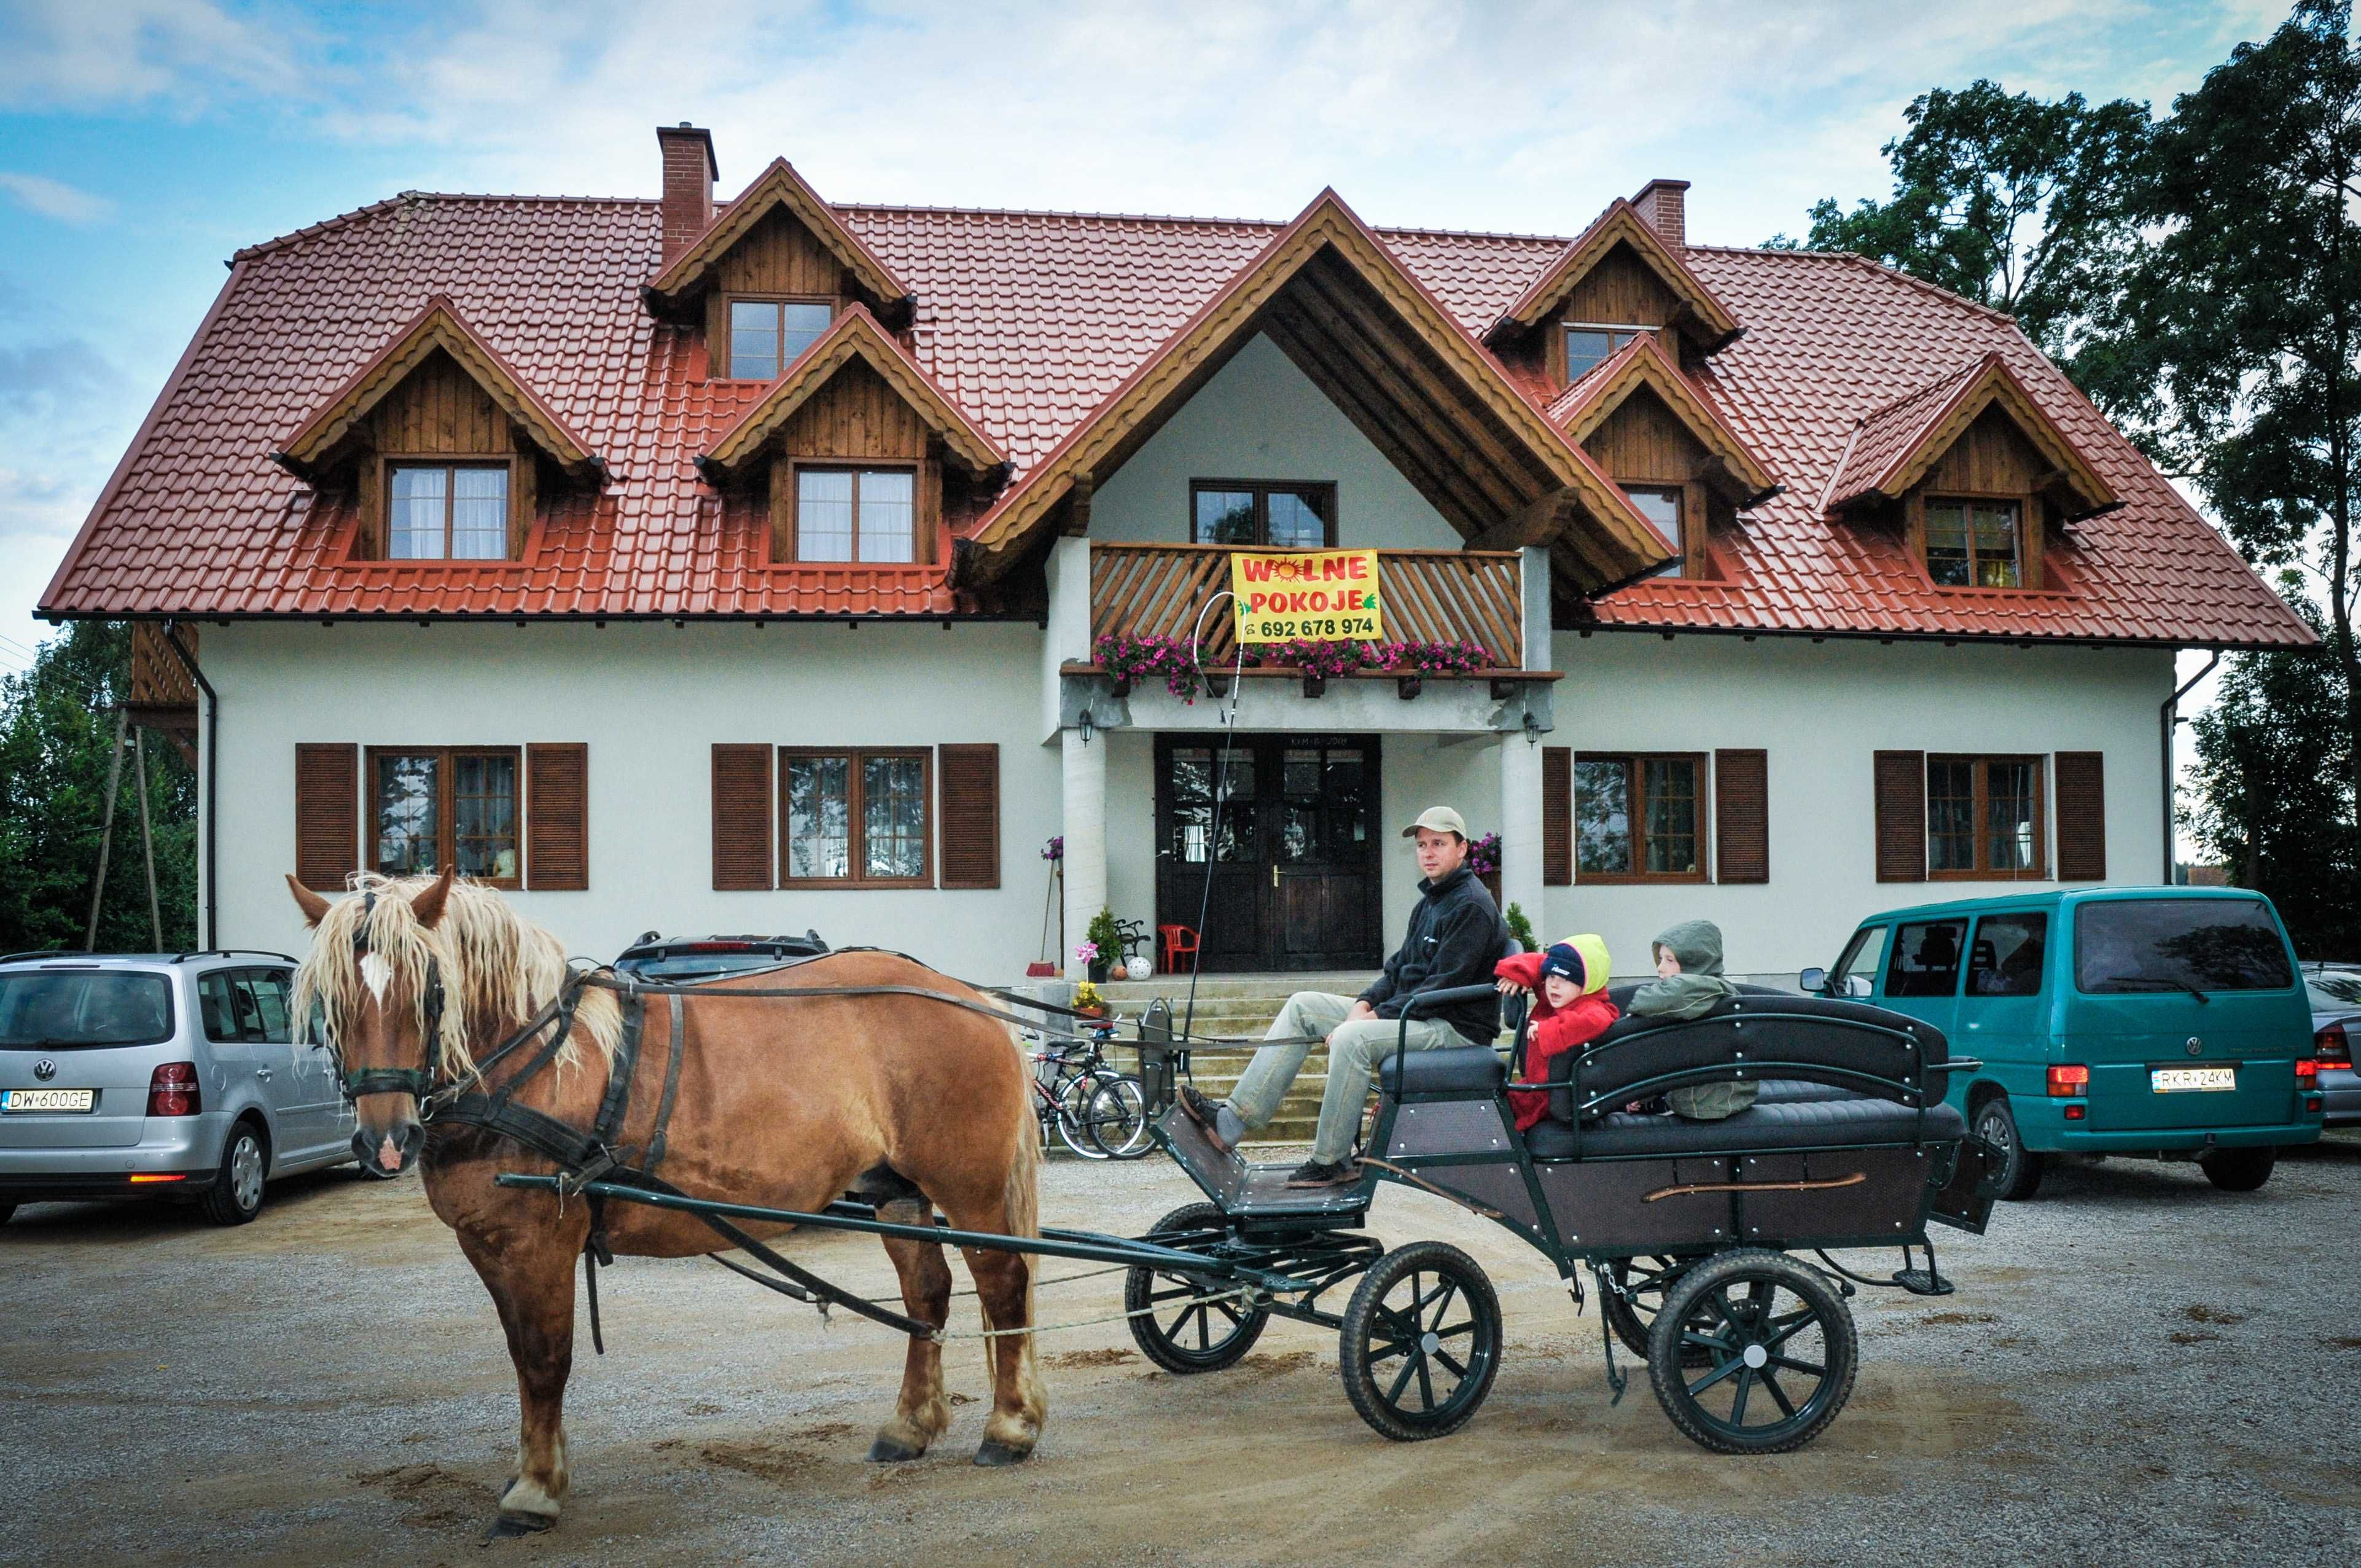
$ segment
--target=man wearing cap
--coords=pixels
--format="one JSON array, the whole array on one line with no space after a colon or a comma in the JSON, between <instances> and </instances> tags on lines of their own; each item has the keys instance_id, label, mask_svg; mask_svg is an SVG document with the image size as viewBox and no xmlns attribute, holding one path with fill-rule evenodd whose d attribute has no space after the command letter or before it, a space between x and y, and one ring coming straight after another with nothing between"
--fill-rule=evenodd
<instances>
[{"instance_id":1,"label":"man wearing cap","mask_svg":"<svg viewBox=\"0 0 2361 1568\"><path fill-rule=\"evenodd\" d=\"M1456 811L1438 806L1422 813L1402 834L1415 839L1422 898L1411 915L1407 937L1378 979L1356 999L1312 991L1293 993L1226 1102L1215 1102L1189 1087L1180 1091L1180 1105L1216 1145L1226 1149L1272 1120L1315 1040L1324 1036L1330 1053L1312 1157L1289 1179L1289 1187L1313 1188L1351 1184L1359 1175L1348 1156L1377 1064L1394 1050L1401 1037L1403 1007L1422 992L1472 986L1487 987L1483 998L1448 1004L1409 1020L1406 1044L1411 1051L1491 1043L1498 1031L1498 997L1488 989L1510 935L1495 902L1466 864L1469 846L1465 821Z\"/></svg>"}]
</instances>

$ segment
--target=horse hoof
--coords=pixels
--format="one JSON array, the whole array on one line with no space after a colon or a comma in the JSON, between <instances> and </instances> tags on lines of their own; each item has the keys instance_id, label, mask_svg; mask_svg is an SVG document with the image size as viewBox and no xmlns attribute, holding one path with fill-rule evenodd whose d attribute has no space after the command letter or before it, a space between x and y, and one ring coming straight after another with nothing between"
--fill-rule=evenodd
<instances>
[{"instance_id":1,"label":"horse hoof","mask_svg":"<svg viewBox=\"0 0 2361 1568\"><path fill-rule=\"evenodd\" d=\"M986 1440L981 1444L974 1456L973 1463L978 1466L997 1467L1018 1464L1029 1457L1030 1450L1023 1450L994 1440Z\"/></svg>"},{"instance_id":2,"label":"horse hoof","mask_svg":"<svg viewBox=\"0 0 2361 1568\"><path fill-rule=\"evenodd\" d=\"M923 1450L881 1435L873 1442L868 1455L869 1461L876 1463L900 1463L917 1459L923 1455Z\"/></svg>"},{"instance_id":3,"label":"horse hoof","mask_svg":"<svg viewBox=\"0 0 2361 1568\"><path fill-rule=\"evenodd\" d=\"M487 1542L537 1534L550 1530L555 1521L544 1516L503 1511L499 1513L485 1533L484 1539Z\"/></svg>"}]
</instances>

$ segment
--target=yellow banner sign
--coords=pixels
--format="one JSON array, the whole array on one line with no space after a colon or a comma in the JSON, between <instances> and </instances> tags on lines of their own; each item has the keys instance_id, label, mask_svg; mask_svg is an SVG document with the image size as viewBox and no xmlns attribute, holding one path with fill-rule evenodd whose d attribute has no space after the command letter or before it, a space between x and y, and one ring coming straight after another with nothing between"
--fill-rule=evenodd
<instances>
[{"instance_id":1,"label":"yellow banner sign","mask_svg":"<svg viewBox=\"0 0 2361 1568\"><path fill-rule=\"evenodd\" d=\"M1374 548L1282 554L1242 553L1233 555L1231 567L1236 635L1242 642L1257 643L1294 641L1375 641L1383 638L1378 553Z\"/></svg>"}]
</instances>

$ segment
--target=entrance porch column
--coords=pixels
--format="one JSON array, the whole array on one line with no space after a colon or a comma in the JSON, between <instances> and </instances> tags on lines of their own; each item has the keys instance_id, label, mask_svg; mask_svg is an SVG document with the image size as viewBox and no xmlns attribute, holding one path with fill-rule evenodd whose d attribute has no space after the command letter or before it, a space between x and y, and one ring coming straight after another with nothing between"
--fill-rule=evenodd
<instances>
[{"instance_id":1,"label":"entrance porch column","mask_svg":"<svg viewBox=\"0 0 2361 1568\"><path fill-rule=\"evenodd\" d=\"M1073 727L1061 729L1062 768L1063 899L1066 950L1059 956L1063 973L1075 980L1086 978L1087 967L1071 950L1083 940L1090 922L1107 902L1106 830L1107 738L1102 730L1085 741L1082 729Z\"/></svg>"},{"instance_id":2,"label":"entrance porch column","mask_svg":"<svg viewBox=\"0 0 2361 1568\"><path fill-rule=\"evenodd\" d=\"M1542 747L1532 737L1520 733L1508 735L1499 742L1501 794L1499 822L1501 866L1500 882L1503 912L1511 904L1521 905L1543 943L1555 938L1545 927L1543 909Z\"/></svg>"}]
</instances>

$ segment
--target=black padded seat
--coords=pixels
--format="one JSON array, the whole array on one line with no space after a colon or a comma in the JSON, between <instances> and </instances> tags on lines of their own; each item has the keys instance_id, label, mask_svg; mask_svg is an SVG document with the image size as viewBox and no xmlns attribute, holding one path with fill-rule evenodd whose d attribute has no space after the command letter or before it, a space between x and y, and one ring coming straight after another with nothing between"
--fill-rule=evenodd
<instances>
[{"instance_id":1,"label":"black padded seat","mask_svg":"<svg viewBox=\"0 0 2361 1568\"><path fill-rule=\"evenodd\" d=\"M1874 1097L1846 1095L1839 1099L1763 1103L1719 1121L1694 1121L1675 1116L1615 1113L1580 1129L1579 1149L1583 1158L1729 1153L1850 1145L1906 1143L1920 1132L1919 1114L1910 1107ZM1576 1129L1547 1119L1526 1133L1529 1149L1536 1158L1564 1158L1576 1154ZM1923 1135L1929 1140L1963 1138L1967 1126L1960 1111L1940 1103L1927 1111Z\"/></svg>"},{"instance_id":2,"label":"black padded seat","mask_svg":"<svg viewBox=\"0 0 2361 1568\"><path fill-rule=\"evenodd\" d=\"M1506 1080L1503 1060L1491 1047L1473 1046L1410 1051L1403 1058L1402 1081L1398 1088L1394 1070L1395 1056L1389 1054L1379 1064L1380 1085L1387 1091L1416 1094L1457 1092L1481 1094L1494 1091Z\"/></svg>"},{"instance_id":3,"label":"black padded seat","mask_svg":"<svg viewBox=\"0 0 2361 1568\"><path fill-rule=\"evenodd\" d=\"M1756 1104L1781 1104L1861 1097L1853 1091L1841 1087L1812 1080L1790 1079L1773 1079L1762 1080L1758 1086Z\"/></svg>"}]
</instances>

